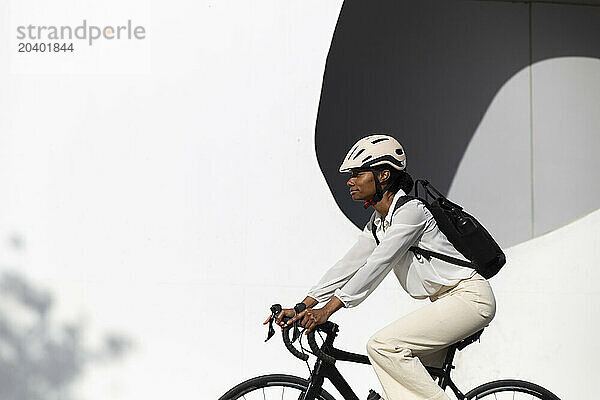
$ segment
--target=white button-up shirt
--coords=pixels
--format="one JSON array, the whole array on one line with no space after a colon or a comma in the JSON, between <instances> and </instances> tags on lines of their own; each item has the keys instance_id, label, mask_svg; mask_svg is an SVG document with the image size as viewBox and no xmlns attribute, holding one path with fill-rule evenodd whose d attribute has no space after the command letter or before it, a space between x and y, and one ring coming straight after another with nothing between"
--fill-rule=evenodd
<instances>
[{"instance_id":1,"label":"white button-up shirt","mask_svg":"<svg viewBox=\"0 0 600 400\"><path fill-rule=\"evenodd\" d=\"M427 259L408 250L412 245L463 260L467 260L448 240L438 227L435 220L427 208L418 200L410 200L391 214L399 198L405 195L404 191L400 190L396 193L385 219L376 211L368 222L357 241L344 257L328 270L316 285L310 289L308 295L320 302L328 301L334 295L340 299L345 307L352 307L361 303L381 282L392 268L401 285L412 297L421 299L435 294L443 286L452 286L462 279L468 278L476 274L474 269L451 264L436 258ZM381 244L377 245L371 230L372 224L376 225L376 234Z\"/></svg>"}]
</instances>

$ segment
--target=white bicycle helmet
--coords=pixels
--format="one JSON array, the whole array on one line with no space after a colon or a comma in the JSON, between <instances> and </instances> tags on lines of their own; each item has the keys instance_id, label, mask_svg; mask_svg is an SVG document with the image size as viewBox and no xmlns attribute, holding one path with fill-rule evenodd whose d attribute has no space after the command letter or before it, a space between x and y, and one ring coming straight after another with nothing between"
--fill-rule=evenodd
<instances>
[{"instance_id":1,"label":"white bicycle helmet","mask_svg":"<svg viewBox=\"0 0 600 400\"><path fill-rule=\"evenodd\" d=\"M369 169L378 166L385 165L389 165L397 170L404 170L406 167L406 157L403 147L396 139L390 136L381 134L376 134L361 139L352 147L344 159L339 169L340 172L349 172L353 169L358 168L365 168Z\"/></svg>"}]
</instances>

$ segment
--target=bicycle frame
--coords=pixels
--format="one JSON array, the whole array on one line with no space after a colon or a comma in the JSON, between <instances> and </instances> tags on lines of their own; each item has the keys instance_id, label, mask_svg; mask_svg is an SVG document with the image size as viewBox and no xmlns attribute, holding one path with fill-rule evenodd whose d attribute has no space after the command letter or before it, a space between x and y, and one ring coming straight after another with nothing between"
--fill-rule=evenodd
<instances>
[{"instance_id":1,"label":"bicycle frame","mask_svg":"<svg viewBox=\"0 0 600 400\"><path fill-rule=\"evenodd\" d=\"M313 373L310 375L308 389L299 400L314 400L316 396L320 391L324 382L325 378L329 379L333 385L345 400L360 400L338 370L335 365L326 362L318 358L314 366ZM458 400L464 400L465 396L458 388L452 380L450 375L451 371L454 367L452 364L455 353L457 349L461 349L472 343L478 339L482 331L480 331L464 340L456 344L449 346L442 368L426 367L431 376L438 379L438 385L444 390L449 386L456 396ZM326 338L321 348L324 352L333 357L338 361L345 361L363 364L370 364L370 359L366 356L337 349L333 347L333 343L338 331L338 325L332 324L331 328L322 331L326 334Z\"/></svg>"}]
</instances>

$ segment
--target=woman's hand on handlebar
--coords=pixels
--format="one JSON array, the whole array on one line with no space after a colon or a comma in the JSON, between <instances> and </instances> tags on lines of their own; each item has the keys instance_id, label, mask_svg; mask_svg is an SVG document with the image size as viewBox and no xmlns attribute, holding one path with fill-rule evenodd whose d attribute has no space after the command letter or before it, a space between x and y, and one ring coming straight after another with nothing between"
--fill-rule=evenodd
<instances>
[{"instance_id":1,"label":"woman's hand on handlebar","mask_svg":"<svg viewBox=\"0 0 600 400\"><path fill-rule=\"evenodd\" d=\"M318 309L307 309L305 310L288 321L287 325L290 325L299 320L301 320L300 325L306 328L305 334L309 333L317 326L326 322L330 316L332 314L324 308ZM294 312L294 310L291 311Z\"/></svg>"},{"instance_id":2,"label":"woman's hand on handlebar","mask_svg":"<svg viewBox=\"0 0 600 400\"><path fill-rule=\"evenodd\" d=\"M291 318L295 316L296 314L295 310L293 308L289 309L283 309L277 316L274 322L283 328L285 325L284 321L283 323L283 318L286 317ZM265 325L270 322L271 316L271 315L264 321L263 325Z\"/></svg>"}]
</instances>

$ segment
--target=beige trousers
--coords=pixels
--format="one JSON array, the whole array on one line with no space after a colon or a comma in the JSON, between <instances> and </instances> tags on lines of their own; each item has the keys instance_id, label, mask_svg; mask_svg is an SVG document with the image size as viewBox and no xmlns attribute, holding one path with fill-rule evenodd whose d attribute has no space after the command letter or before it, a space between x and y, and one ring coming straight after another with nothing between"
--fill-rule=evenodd
<instances>
[{"instance_id":1,"label":"beige trousers","mask_svg":"<svg viewBox=\"0 0 600 400\"><path fill-rule=\"evenodd\" d=\"M430 296L431 303L401 318L382 329L370 338L367 344L368 355L384 390L383 397L387 400L401 400L450 399L433 380L423 365L440 367L445 357L447 347L467 337L488 325L495 315L495 299L489 283L478 273L471 278L462 280L454 287L443 287L434 295Z\"/></svg>"}]
</instances>

